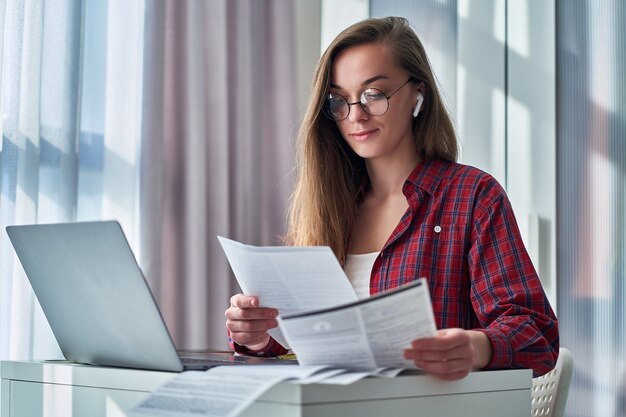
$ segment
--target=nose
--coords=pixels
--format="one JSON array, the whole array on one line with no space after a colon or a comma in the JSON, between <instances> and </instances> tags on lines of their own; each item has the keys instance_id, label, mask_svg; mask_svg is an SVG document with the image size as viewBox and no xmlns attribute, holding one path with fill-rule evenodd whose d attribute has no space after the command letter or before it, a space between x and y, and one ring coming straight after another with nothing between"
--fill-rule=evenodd
<instances>
[{"instance_id":1,"label":"nose","mask_svg":"<svg viewBox=\"0 0 626 417\"><path fill-rule=\"evenodd\" d=\"M348 120L353 123L363 120L367 120L369 118L369 114L365 111L360 101L356 102L350 104L350 111L348 116Z\"/></svg>"}]
</instances>

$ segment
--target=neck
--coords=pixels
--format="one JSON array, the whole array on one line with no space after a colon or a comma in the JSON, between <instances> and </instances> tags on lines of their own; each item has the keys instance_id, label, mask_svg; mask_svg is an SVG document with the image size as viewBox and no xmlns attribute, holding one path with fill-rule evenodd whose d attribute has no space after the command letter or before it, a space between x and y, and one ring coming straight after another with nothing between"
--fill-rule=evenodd
<instances>
[{"instance_id":1,"label":"neck","mask_svg":"<svg viewBox=\"0 0 626 417\"><path fill-rule=\"evenodd\" d=\"M370 181L370 188L369 192L372 197L383 198L397 194L402 194L402 188L407 178L414 169L420 160L419 155L415 152L408 152L392 159L368 159L365 161L368 174Z\"/></svg>"}]
</instances>

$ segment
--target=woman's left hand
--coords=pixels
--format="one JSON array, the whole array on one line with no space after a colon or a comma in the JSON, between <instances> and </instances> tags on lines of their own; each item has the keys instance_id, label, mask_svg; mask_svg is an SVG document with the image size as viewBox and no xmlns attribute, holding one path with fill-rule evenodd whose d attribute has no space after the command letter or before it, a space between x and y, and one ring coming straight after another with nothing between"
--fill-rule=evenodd
<instances>
[{"instance_id":1,"label":"woman's left hand","mask_svg":"<svg viewBox=\"0 0 626 417\"><path fill-rule=\"evenodd\" d=\"M430 373L440 379L449 381L464 378L473 369L478 369L487 366L491 360L492 354L492 345L487 335L482 332L455 328L438 330L435 337L414 340L410 348L404 351L404 357L415 362L418 367Z\"/></svg>"}]
</instances>

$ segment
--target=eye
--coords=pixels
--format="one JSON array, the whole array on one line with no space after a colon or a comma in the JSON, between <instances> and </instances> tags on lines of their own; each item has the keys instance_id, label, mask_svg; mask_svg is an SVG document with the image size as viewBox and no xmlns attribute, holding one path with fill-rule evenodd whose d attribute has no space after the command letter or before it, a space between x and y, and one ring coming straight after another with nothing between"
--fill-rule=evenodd
<instances>
[{"instance_id":1,"label":"eye","mask_svg":"<svg viewBox=\"0 0 626 417\"><path fill-rule=\"evenodd\" d=\"M373 102L382 100L386 99L386 97L382 91L372 88L371 88L364 91L361 98L363 102Z\"/></svg>"},{"instance_id":2,"label":"eye","mask_svg":"<svg viewBox=\"0 0 626 417\"><path fill-rule=\"evenodd\" d=\"M327 103L330 110L343 106L346 102L346 100L341 96L336 94L330 93L327 98Z\"/></svg>"}]
</instances>

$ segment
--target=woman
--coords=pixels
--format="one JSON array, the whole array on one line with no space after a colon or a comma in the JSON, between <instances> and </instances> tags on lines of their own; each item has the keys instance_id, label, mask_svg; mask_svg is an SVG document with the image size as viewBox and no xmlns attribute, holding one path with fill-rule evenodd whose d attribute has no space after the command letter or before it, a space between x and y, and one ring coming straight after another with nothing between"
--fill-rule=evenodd
<instances>
[{"instance_id":1,"label":"woman","mask_svg":"<svg viewBox=\"0 0 626 417\"><path fill-rule=\"evenodd\" d=\"M295 245L326 245L332 248L360 297L372 295L427 276L438 330L435 338L416 340L405 350L405 357L442 380L453 380L465 377L472 369L532 368L536 376L552 369L558 356L559 341L557 321L524 246L506 193L491 176L475 168L457 164L457 140L422 45L404 18L391 17L361 21L340 33L320 59L314 79L312 96L299 134L298 175L290 208L288 243ZM275 309L259 307L257 298L240 294L233 296L225 314L234 349L246 354L273 355L285 353L285 349L267 335L267 330L277 325Z\"/></svg>"}]
</instances>

